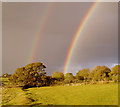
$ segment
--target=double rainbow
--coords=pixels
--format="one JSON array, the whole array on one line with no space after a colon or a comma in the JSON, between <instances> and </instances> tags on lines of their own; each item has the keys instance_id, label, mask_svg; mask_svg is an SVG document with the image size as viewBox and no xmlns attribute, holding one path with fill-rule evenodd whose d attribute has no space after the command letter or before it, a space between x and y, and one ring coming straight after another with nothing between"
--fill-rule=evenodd
<instances>
[{"instance_id":1,"label":"double rainbow","mask_svg":"<svg viewBox=\"0 0 120 107\"><path fill-rule=\"evenodd\" d=\"M71 44L68 52L67 55L64 66L64 74L68 72L68 67L69 67L73 52L74 52L74 49L80 36L81 36L81 33L87 22L89 18L94 10L98 3L98 0L96 0L92 5L83 19L78 28L76 32L72 42ZM40 22L39 31L38 30L39 34L36 35L33 43L35 45L32 45L32 46L30 57L28 62L30 63L34 61L35 59L36 54L38 47L39 41L43 30L50 14L53 7L54 2L53 2L49 4L45 10L43 16L42 14L42 18Z\"/></svg>"}]
</instances>

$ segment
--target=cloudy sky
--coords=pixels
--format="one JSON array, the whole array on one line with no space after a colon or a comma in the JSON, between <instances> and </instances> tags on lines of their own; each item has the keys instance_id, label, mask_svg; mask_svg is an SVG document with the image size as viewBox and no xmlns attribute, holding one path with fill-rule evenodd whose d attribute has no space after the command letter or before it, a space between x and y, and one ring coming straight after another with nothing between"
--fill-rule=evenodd
<instances>
[{"instance_id":1,"label":"cloudy sky","mask_svg":"<svg viewBox=\"0 0 120 107\"><path fill-rule=\"evenodd\" d=\"M93 3L84 2L76 3L75 2L71 3L65 2L67 3L41 3L43 2L35 3L10 3L4 2L2 9L2 43L3 47L2 48L2 57L3 73L13 73L16 68L24 66L29 63L31 58L31 54L33 54L34 58L33 62L38 62L38 61L42 62L46 65L47 69L46 70L48 75L50 75L54 72L58 70L63 72L64 65L68 52L70 45L81 22ZM89 18L78 40L74 51L71 60L68 71L74 74L79 70L85 68L91 68L97 65L105 65L110 67L114 64L118 63L118 7L118 3L99 3ZM34 44L38 41L37 45ZM33 48L37 50L35 52ZM37 40L34 39L37 38Z\"/></svg>"}]
</instances>

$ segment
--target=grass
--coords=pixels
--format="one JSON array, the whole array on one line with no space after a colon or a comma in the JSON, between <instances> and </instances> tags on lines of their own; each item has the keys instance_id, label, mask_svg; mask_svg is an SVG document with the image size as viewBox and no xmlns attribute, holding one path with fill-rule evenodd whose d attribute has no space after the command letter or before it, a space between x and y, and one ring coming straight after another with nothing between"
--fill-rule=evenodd
<instances>
[{"instance_id":1,"label":"grass","mask_svg":"<svg viewBox=\"0 0 120 107\"><path fill-rule=\"evenodd\" d=\"M5 105L3 104L8 105L24 105L30 103L30 100L28 99L27 98L25 95L24 91L19 88L9 88L7 89L3 89L2 92L2 104Z\"/></svg>"},{"instance_id":2,"label":"grass","mask_svg":"<svg viewBox=\"0 0 120 107\"><path fill-rule=\"evenodd\" d=\"M40 105L118 105L118 84L112 83L110 84L102 84L88 85L70 86L64 86L46 87L34 88L30 88L24 91L19 88L11 88L3 89L2 94L3 97L2 102L3 105Z\"/></svg>"}]
</instances>

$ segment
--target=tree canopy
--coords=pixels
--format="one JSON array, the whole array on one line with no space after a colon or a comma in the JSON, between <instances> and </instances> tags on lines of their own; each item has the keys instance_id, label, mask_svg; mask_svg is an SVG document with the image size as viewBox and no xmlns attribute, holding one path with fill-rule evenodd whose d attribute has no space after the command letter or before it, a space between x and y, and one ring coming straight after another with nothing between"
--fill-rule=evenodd
<instances>
[{"instance_id":1,"label":"tree canopy","mask_svg":"<svg viewBox=\"0 0 120 107\"><path fill-rule=\"evenodd\" d=\"M104 66L96 66L96 67L92 69L91 75L93 80L100 81L108 78L109 76L109 74L111 71L108 67Z\"/></svg>"},{"instance_id":2,"label":"tree canopy","mask_svg":"<svg viewBox=\"0 0 120 107\"><path fill-rule=\"evenodd\" d=\"M79 73L76 73L76 78L80 80L85 80L89 79L89 73L90 73L89 69L83 69L77 72Z\"/></svg>"},{"instance_id":3,"label":"tree canopy","mask_svg":"<svg viewBox=\"0 0 120 107\"><path fill-rule=\"evenodd\" d=\"M83 82L83 79L85 83L94 82L98 81L107 82L111 81L118 82L118 78L120 70L120 65L117 65L110 69L108 67L104 66L98 66L94 67L91 71L88 69L84 69L80 70L76 73L75 78L72 73L66 73L65 75L61 72L57 71L52 74L52 76L46 76L46 72L45 70L46 66L42 63L41 62L37 62L35 63L31 63L27 65L20 68L17 68L14 73L10 76L10 81L18 86L22 86L22 87L26 86L30 87L37 86L44 86L53 85L57 83L57 84L76 83ZM7 74L3 75L6 77ZM90 80L94 80L92 81Z\"/></svg>"},{"instance_id":4,"label":"tree canopy","mask_svg":"<svg viewBox=\"0 0 120 107\"><path fill-rule=\"evenodd\" d=\"M58 80L63 80L64 78L64 74L61 72L57 71L53 73L52 78L54 78Z\"/></svg>"},{"instance_id":5,"label":"tree canopy","mask_svg":"<svg viewBox=\"0 0 120 107\"><path fill-rule=\"evenodd\" d=\"M74 79L74 77L72 73L66 73L64 78L66 79L64 80L66 84L67 83L71 83Z\"/></svg>"},{"instance_id":6,"label":"tree canopy","mask_svg":"<svg viewBox=\"0 0 120 107\"><path fill-rule=\"evenodd\" d=\"M11 74L10 81L20 86L26 86L24 85L31 86L41 86L45 83L44 82L43 80L46 78L44 78L46 73L45 70L46 67L40 62L36 62L38 63L32 63L20 68L17 68L14 73L12 76Z\"/></svg>"},{"instance_id":7,"label":"tree canopy","mask_svg":"<svg viewBox=\"0 0 120 107\"><path fill-rule=\"evenodd\" d=\"M112 80L116 82L117 80L118 82L118 78L120 71L120 65L117 65L113 67L111 72L109 74Z\"/></svg>"}]
</instances>

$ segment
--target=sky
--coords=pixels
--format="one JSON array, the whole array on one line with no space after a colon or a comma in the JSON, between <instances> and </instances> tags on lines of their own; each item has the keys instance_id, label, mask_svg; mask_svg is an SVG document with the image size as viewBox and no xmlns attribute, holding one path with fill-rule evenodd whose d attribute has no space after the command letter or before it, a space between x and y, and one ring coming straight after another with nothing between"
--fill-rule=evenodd
<instances>
[{"instance_id":1,"label":"sky","mask_svg":"<svg viewBox=\"0 0 120 107\"><path fill-rule=\"evenodd\" d=\"M33 62L42 62L47 67L46 69L47 75L51 75L54 71L59 71L63 72L64 64L71 44L77 30L84 17L90 8L93 3L85 2L78 2L80 3L74 2L73 3L67 2L55 3L41 2L37 3L23 2L15 3L4 2L2 6L2 73L14 73L15 69L26 65L30 63L31 55L32 53L34 57ZM118 63L118 8L118 4L114 2L109 4L109 2L105 3L100 2L92 13L87 22L81 34L80 35L73 53L69 67L67 72L71 72L75 75L78 70L85 68L92 68L98 65L104 65L110 67ZM48 13L45 18L44 16L48 7ZM36 51L31 50L35 47ZM40 27L41 22L44 23ZM37 45L34 44L38 41ZM35 41L36 36L37 40Z\"/></svg>"}]
</instances>

